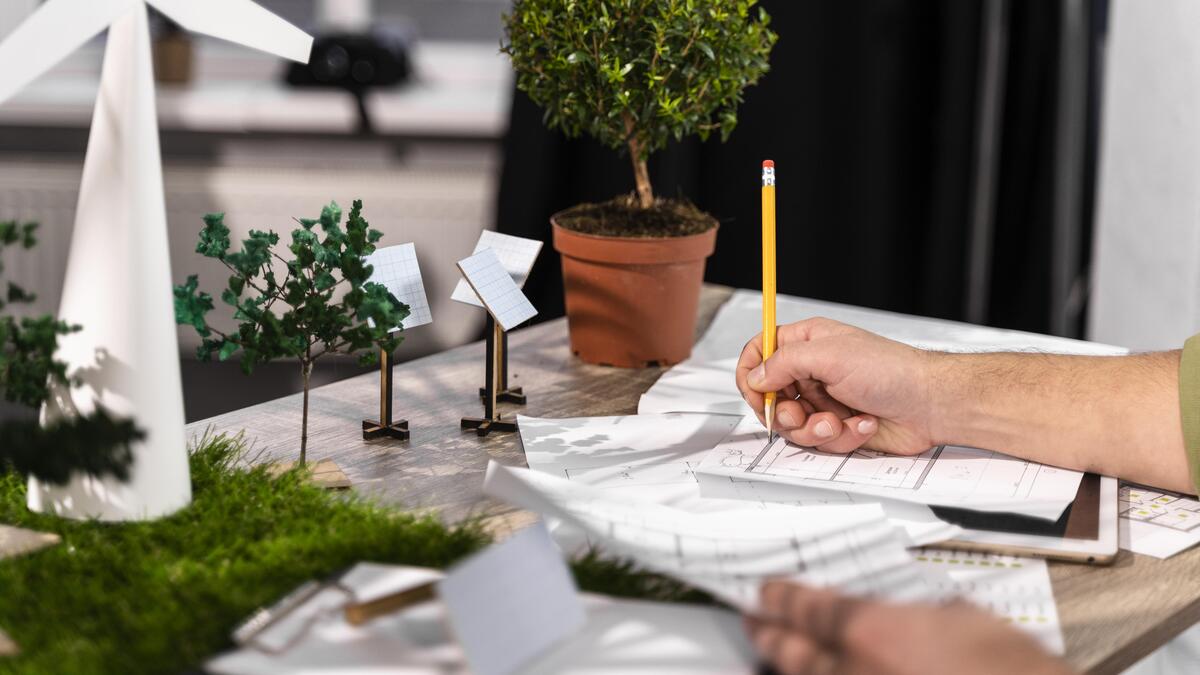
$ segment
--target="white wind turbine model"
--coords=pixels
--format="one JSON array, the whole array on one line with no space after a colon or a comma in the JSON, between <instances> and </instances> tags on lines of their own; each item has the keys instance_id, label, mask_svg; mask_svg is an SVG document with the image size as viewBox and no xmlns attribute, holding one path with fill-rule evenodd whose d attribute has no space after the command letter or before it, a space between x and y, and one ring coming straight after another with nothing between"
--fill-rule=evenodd
<instances>
[{"instance_id":1,"label":"white wind turbine model","mask_svg":"<svg viewBox=\"0 0 1200 675\"><path fill-rule=\"evenodd\" d=\"M183 27L302 62L308 61L312 37L249 0L47 0L0 45L0 104L105 28L109 29L98 96L95 105L59 315L66 322L83 324L83 330L62 339L59 355L82 380L69 399L48 404L44 417L66 414L73 408L86 414L100 404L118 416L132 416L148 437L134 447L134 460L129 481L77 477L61 488L30 479L28 507L73 518L132 520L160 517L189 504L191 496L159 145L147 2Z\"/></svg>"}]
</instances>

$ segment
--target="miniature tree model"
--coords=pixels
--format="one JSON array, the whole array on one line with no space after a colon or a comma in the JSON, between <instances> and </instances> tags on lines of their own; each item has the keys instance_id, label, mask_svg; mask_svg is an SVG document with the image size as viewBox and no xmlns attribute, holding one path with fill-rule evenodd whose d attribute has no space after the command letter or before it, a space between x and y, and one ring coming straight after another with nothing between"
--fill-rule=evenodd
<instances>
[{"instance_id":1,"label":"miniature tree model","mask_svg":"<svg viewBox=\"0 0 1200 675\"><path fill-rule=\"evenodd\" d=\"M574 137L585 131L612 149L628 152L633 165L638 206L646 210L655 204L646 164L650 154L663 148L669 140L695 134L705 139L715 130L725 140L737 124L736 111L744 90L768 71L768 57L777 36L767 28L769 16L751 0L518 0L505 20L508 42L501 49L511 57L519 88L545 109L546 123Z\"/></svg>"},{"instance_id":2,"label":"miniature tree model","mask_svg":"<svg viewBox=\"0 0 1200 675\"><path fill-rule=\"evenodd\" d=\"M581 204L551 216L554 248L562 254L564 292L572 352L594 364L634 367L671 365L690 355L705 259L715 250L717 221L684 199L656 199L647 168L648 157L671 142L694 134L705 140L716 131L724 141L735 128L743 90L765 75L776 35L768 29L769 16L751 0L517 0L505 21L507 39L501 49L510 56L519 88L544 109L545 124L574 137L586 132L603 144L631 157L635 192L600 204ZM730 180L753 180L759 166L731 167Z\"/></svg>"},{"instance_id":3,"label":"miniature tree model","mask_svg":"<svg viewBox=\"0 0 1200 675\"><path fill-rule=\"evenodd\" d=\"M303 382L303 412L299 464L306 462L310 375L317 359L332 353L352 354L371 347L390 353L395 350L403 338L390 330L401 325L410 310L382 285L368 281L373 271L362 259L374 251L382 235L361 216L362 201L355 201L343 231L341 225L342 209L334 202L323 208L319 219L300 219L301 228L292 231L292 243L287 247L294 258L287 260L273 250L280 239L276 233L251 230L240 251L230 252L230 230L224 223L224 214L206 214L196 251L221 262L233 273L221 295L222 302L234 308L234 318L240 322L235 332L227 334L210 326L206 315L214 308L212 296L199 290L195 274L174 289L176 322L193 326L203 339L197 357L207 361L215 354L222 361L241 351L241 368L249 375L257 365L279 358L296 358L300 363ZM376 364L377 352L369 349L358 358L361 365ZM273 264L282 263L287 271L280 281Z\"/></svg>"},{"instance_id":4,"label":"miniature tree model","mask_svg":"<svg viewBox=\"0 0 1200 675\"><path fill-rule=\"evenodd\" d=\"M49 315L19 318L0 314L0 393L5 401L37 410L53 398L56 405L67 407L66 415L49 418L45 427L32 418L0 421L0 467L7 461L18 471L56 485L64 485L75 471L94 476L111 475L125 481L132 458L130 444L144 437L131 420L117 419L98 406L90 415L80 415L65 392L70 383L66 364L55 358L59 337L79 330L79 326L72 326ZM0 251L15 245L27 249L35 245L35 223L0 222ZM35 296L9 281L0 301L0 311L14 304L27 304L35 301Z\"/></svg>"}]
</instances>

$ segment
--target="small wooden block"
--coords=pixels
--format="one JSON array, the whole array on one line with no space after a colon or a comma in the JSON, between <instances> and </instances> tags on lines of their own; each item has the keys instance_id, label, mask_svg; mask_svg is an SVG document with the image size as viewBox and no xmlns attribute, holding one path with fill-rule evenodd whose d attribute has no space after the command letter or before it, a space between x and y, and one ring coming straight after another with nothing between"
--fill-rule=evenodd
<instances>
[{"instance_id":1,"label":"small wooden block","mask_svg":"<svg viewBox=\"0 0 1200 675\"><path fill-rule=\"evenodd\" d=\"M17 644L11 640L3 630L0 630L0 657L13 656L19 654L19 649Z\"/></svg>"},{"instance_id":2,"label":"small wooden block","mask_svg":"<svg viewBox=\"0 0 1200 675\"><path fill-rule=\"evenodd\" d=\"M352 487L352 483L346 475L333 460L326 459L313 463L309 463L310 480L313 485L326 489L346 489ZM291 470L296 466L297 461L273 463L267 470L271 476L276 477Z\"/></svg>"},{"instance_id":3,"label":"small wooden block","mask_svg":"<svg viewBox=\"0 0 1200 675\"><path fill-rule=\"evenodd\" d=\"M60 540L58 535L40 532L4 525L0 525L0 560L30 553L58 544Z\"/></svg>"}]
</instances>

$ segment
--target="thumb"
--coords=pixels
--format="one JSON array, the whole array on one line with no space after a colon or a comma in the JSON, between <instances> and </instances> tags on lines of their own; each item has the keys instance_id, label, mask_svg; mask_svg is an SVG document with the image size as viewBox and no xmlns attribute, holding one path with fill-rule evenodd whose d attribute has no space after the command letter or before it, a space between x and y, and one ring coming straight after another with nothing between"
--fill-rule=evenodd
<instances>
[{"instance_id":1,"label":"thumb","mask_svg":"<svg viewBox=\"0 0 1200 675\"><path fill-rule=\"evenodd\" d=\"M751 371L747 377L747 385L754 390L762 393L779 391L796 382L820 378L814 376L814 372L816 353L806 343L795 343L784 346L759 366Z\"/></svg>"}]
</instances>

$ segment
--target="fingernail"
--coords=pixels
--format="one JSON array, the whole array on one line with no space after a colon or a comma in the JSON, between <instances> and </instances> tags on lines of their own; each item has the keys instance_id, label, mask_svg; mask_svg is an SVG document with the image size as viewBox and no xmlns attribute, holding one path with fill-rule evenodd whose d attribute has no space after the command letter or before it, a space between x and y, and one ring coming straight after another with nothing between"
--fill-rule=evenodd
<instances>
[{"instance_id":1,"label":"fingernail","mask_svg":"<svg viewBox=\"0 0 1200 675\"><path fill-rule=\"evenodd\" d=\"M834 431L832 425L827 421L822 421L817 424L814 430L817 436L824 438L830 437L834 435Z\"/></svg>"},{"instance_id":2,"label":"fingernail","mask_svg":"<svg viewBox=\"0 0 1200 675\"><path fill-rule=\"evenodd\" d=\"M865 419L858 422L857 429L860 434L868 434L873 433L876 427L875 421Z\"/></svg>"},{"instance_id":3,"label":"fingernail","mask_svg":"<svg viewBox=\"0 0 1200 675\"><path fill-rule=\"evenodd\" d=\"M796 427L796 421L791 413L784 411L778 411L778 420L783 426L790 427Z\"/></svg>"},{"instance_id":4,"label":"fingernail","mask_svg":"<svg viewBox=\"0 0 1200 675\"><path fill-rule=\"evenodd\" d=\"M765 365L760 365L751 372L749 377L751 381L756 383L765 380Z\"/></svg>"}]
</instances>

